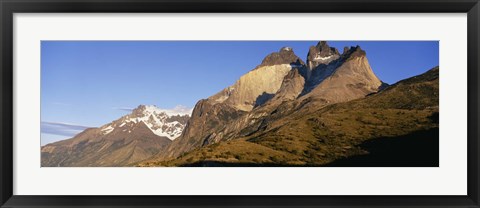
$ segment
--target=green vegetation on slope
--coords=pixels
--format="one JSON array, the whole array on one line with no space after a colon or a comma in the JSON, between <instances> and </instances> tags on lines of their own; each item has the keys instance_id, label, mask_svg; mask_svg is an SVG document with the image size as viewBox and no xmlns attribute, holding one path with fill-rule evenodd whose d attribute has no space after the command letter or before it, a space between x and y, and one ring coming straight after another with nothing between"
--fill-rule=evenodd
<instances>
[{"instance_id":1,"label":"green vegetation on slope","mask_svg":"<svg viewBox=\"0 0 480 208\"><path fill-rule=\"evenodd\" d=\"M245 137L206 146L190 152L170 161L147 161L137 165L142 166L438 166L439 89L438 72L438 66L424 74L404 80L376 94L370 95L364 98L344 103L335 104L316 109L310 106L307 110L300 110L277 121L274 128Z\"/></svg>"}]
</instances>

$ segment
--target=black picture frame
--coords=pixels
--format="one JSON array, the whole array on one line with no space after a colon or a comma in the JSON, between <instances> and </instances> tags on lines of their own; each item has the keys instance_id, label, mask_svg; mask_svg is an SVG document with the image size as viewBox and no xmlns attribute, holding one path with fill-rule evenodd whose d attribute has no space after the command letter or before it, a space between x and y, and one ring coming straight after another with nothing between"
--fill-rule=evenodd
<instances>
[{"instance_id":1,"label":"black picture frame","mask_svg":"<svg viewBox=\"0 0 480 208\"><path fill-rule=\"evenodd\" d=\"M407 1L393 0L280 0L229 0L108 0L86 0L82 1L54 0L0 0L1 20L0 54L1 72L0 96L1 100L0 157L0 201L1 207L188 207L371 207L375 206L392 207L479 207L479 130L478 126L479 110L479 40L479 21L480 5L478 0L411 0ZM191 13L211 12L216 13L256 13L260 12L271 13L289 12L296 13L396 13L468 13L468 127L468 195L464 196L315 196L86 196L35 196L13 195L13 145L13 95L13 13L116 13L126 13Z\"/></svg>"}]
</instances>

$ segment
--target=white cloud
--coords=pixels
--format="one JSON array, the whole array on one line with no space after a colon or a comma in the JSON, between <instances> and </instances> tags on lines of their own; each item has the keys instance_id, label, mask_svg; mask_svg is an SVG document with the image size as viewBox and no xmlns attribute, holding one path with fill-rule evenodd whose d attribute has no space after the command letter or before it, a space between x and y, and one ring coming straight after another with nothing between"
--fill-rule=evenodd
<instances>
[{"instance_id":1,"label":"white cloud","mask_svg":"<svg viewBox=\"0 0 480 208\"><path fill-rule=\"evenodd\" d=\"M190 116L192 114L193 108L189 108L185 106L181 105L177 105L172 109L159 109L163 111L164 111L169 115L188 115Z\"/></svg>"},{"instance_id":2,"label":"white cloud","mask_svg":"<svg viewBox=\"0 0 480 208\"><path fill-rule=\"evenodd\" d=\"M191 115L193 108L189 108L183 105L178 105L171 109L166 109L160 108L155 105L147 105L145 106L150 106L155 108L166 113L171 116L178 115ZM126 107L114 107L113 109L125 111L131 112L136 108Z\"/></svg>"},{"instance_id":3,"label":"white cloud","mask_svg":"<svg viewBox=\"0 0 480 208\"><path fill-rule=\"evenodd\" d=\"M52 122L42 121L41 124L41 133L42 133L65 136L74 136L79 133L90 127L79 125L66 123L56 122Z\"/></svg>"}]
</instances>

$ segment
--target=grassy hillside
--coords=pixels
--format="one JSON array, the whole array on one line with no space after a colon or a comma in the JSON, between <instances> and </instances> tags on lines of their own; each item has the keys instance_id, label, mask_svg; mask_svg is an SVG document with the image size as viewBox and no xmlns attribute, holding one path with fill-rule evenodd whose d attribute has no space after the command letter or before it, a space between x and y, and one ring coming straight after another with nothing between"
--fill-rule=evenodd
<instances>
[{"instance_id":1,"label":"grassy hillside","mask_svg":"<svg viewBox=\"0 0 480 208\"><path fill-rule=\"evenodd\" d=\"M148 161L142 162L137 166L438 166L439 93L438 66L424 74L401 81L378 93L370 95L364 98L344 103L335 104L316 109L310 105L309 110L300 110L276 122L275 127L263 132L259 132L246 137L209 145L185 154L173 160L167 161Z\"/></svg>"}]
</instances>

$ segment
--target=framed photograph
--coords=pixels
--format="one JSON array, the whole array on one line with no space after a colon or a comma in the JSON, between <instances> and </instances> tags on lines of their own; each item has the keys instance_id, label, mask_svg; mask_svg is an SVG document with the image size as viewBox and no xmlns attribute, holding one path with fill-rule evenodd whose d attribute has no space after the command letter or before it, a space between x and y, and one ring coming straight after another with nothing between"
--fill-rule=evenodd
<instances>
[{"instance_id":1,"label":"framed photograph","mask_svg":"<svg viewBox=\"0 0 480 208\"><path fill-rule=\"evenodd\" d=\"M230 1L191 0L181 1L156 0L140 1L121 0L65 1L59 0L17 1L1 0L1 92L0 165L0 207L317 207L417 207L422 206L479 207L479 133L478 129L479 57L479 0L385 1L356 0L326 1L317 0L297 1L288 0Z\"/></svg>"}]
</instances>

